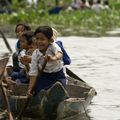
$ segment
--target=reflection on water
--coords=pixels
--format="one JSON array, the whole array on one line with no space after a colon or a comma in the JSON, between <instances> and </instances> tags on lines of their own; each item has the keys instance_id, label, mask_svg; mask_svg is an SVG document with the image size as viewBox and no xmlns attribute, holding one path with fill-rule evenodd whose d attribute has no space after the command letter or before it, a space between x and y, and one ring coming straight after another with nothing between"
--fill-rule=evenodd
<instances>
[{"instance_id":1,"label":"reflection on water","mask_svg":"<svg viewBox=\"0 0 120 120\"><path fill-rule=\"evenodd\" d=\"M120 38L114 37L105 37L95 38L75 37L61 37L60 40L62 40L64 45L72 59L72 63L71 66L67 66L84 80L91 85L97 90L98 94L97 96L93 98L92 104L88 107L89 113L87 114L91 117L90 118L84 117L85 118L80 118L79 114L73 118L69 118L65 120L90 120L88 119L95 120L120 120L120 113L119 115L120 109L120 73L119 75L120 67ZM0 53L8 52L8 51L4 45L5 44L0 43ZM11 47L14 48L15 40L11 39L10 40Z\"/></svg>"}]
</instances>

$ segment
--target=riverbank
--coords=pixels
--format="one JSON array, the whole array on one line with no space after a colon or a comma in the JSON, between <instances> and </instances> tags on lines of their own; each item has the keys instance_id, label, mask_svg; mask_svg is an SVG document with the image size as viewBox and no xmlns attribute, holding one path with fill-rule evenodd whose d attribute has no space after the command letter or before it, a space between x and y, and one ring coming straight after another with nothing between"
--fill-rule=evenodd
<instances>
[{"instance_id":1,"label":"riverbank","mask_svg":"<svg viewBox=\"0 0 120 120\"><path fill-rule=\"evenodd\" d=\"M58 14L49 15L47 10L43 12L41 8L39 9L31 8L24 8L20 6L18 6L18 11L14 12L11 14L0 14L0 29L5 33L7 37L15 37L15 31L14 33L15 25L19 22L24 22L29 24L32 28L32 30L33 30L40 25L49 25L53 27L59 32L59 36L91 36L93 37L98 36L96 37L103 36L110 36L112 35L108 34L109 31L113 31L119 28L120 28L120 6L119 8L120 2L117 0L114 2L111 0L110 1L111 10L102 10L98 12L89 9L79 10L66 10L62 11ZM117 36L120 36L120 34L117 34Z\"/></svg>"},{"instance_id":2,"label":"riverbank","mask_svg":"<svg viewBox=\"0 0 120 120\"><path fill-rule=\"evenodd\" d=\"M82 30L73 30L72 28L68 29L70 28L63 28L65 29L60 32L59 33L59 37L62 36L77 36L92 37L104 37L102 36L107 37L112 37L110 36L119 37L120 35L120 28L114 28L116 29L109 31L105 31L107 32L103 35L97 32L98 31L86 30L88 29L84 30L86 29ZM5 26L1 25L0 28L3 32L6 38L16 38L15 29L15 25L3 25ZM58 28L57 30L59 31Z\"/></svg>"}]
</instances>

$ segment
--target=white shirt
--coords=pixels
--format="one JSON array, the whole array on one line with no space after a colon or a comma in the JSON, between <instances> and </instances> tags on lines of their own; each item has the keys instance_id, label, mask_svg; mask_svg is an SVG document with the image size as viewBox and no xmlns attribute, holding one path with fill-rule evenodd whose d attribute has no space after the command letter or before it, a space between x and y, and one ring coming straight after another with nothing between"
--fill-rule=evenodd
<instances>
[{"instance_id":1,"label":"white shirt","mask_svg":"<svg viewBox=\"0 0 120 120\"><path fill-rule=\"evenodd\" d=\"M38 50L40 49L36 49L33 53L32 56L32 60L31 62L29 75L32 76L37 76L39 71L40 69L41 71L44 61L44 55ZM62 59L60 60L51 61L47 62L47 63L44 70L42 71L49 73L57 72L61 70L63 68L63 64ZM47 50L45 55L49 55L54 56L58 51L61 52L62 52L61 48L55 43L51 43L53 44L50 44Z\"/></svg>"},{"instance_id":2,"label":"white shirt","mask_svg":"<svg viewBox=\"0 0 120 120\"><path fill-rule=\"evenodd\" d=\"M18 56L19 66L21 68L25 68L25 65L21 63L20 59L22 58L20 57L24 57L26 54L26 50L24 49L21 51L20 52Z\"/></svg>"}]
</instances>

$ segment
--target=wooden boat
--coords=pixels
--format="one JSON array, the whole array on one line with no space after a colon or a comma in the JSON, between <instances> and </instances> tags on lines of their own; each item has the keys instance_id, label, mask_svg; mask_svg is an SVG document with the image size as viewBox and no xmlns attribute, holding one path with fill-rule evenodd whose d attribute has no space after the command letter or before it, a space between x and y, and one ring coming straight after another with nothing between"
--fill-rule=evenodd
<instances>
[{"instance_id":1,"label":"wooden boat","mask_svg":"<svg viewBox=\"0 0 120 120\"><path fill-rule=\"evenodd\" d=\"M3 115L7 115L7 116L9 120L13 120L13 117L11 112L10 107L9 101L7 95L7 89L5 88L6 86L4 83L5 78L4 80L5 76L4 73L6 65L9 59L9 57L7 57L5 58L0 60L1 61L0 64L0 84L1 92L3 96L6 108L6 110L1 112L0 113L0 119L5 119L6 116ZM2 104L3 99L2 99L0 95L0 103ZM1 107L0 105L0 109L1 111Z\"/></svg>"},{"instance_id":2,"label":"wooden boat","mask_svg":"<svg viewBox=\"0 0 120 120\"><path fill-rule=\"evenodd\" d=\"M94 88L90 86L85 82L83 80L81 81L71 77L67 77L68 83L66 87L66 90L69 96L61 101L59 101L59 100L55 98L60 97L55 93L53 96L55 99L53 97L52 100L55 100L55 101L50 102L47 96L48 95L49 95L50 90L45 91L41 91L38 95L32 97L32 98L27 108L24 113L24 116L29 117L35 118L39 118L47 120L48 116L49 115L50 115L49 118L53 120L54 119L61 120L76 114L83 113L86 111L87 107L91 102L92 98L96 95L96 92ZM14 113L14 115L18 115L20 112L26 100L26 94L28 86L27 84L22 84L20 85L14 85L10 90L13 92L8 92L8 95L12 113ZM54 111L50 111L51 106L55 108ZM48 107L45 109L44 105ZM0 97L2 96L0 91ZM57 100L60 102L55 103L57 102L56 101ZM45 113L45 110L49 110L47 111ZM3 101L3 105L4 107L4 103ZM66 93L65 96L67 96Z\"/></svg>"},{"instance_id":3,"label":"wooden boat","mask_svg":"<svg viewBox=\"0 0 120 120\"><path fill-rule=\"evenodd\" d=\"M0 120L6 120L7 118L7 111L0 111Z\"/></svg>"}]
</instances>

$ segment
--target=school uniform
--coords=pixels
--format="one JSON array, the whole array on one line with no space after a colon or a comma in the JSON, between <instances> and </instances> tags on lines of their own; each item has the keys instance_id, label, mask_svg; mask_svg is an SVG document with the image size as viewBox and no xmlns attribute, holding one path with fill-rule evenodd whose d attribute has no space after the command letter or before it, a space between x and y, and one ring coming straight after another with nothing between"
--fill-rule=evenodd
<instances>
[{"instance_id":1,"label":"school uniform","mask_svg":"<svg viewBox=\"0 0 120 120\"><path fill-rule=\"evenodd\" d=\"M21 49L20 48L20 42L19 39L16 43L15 47L16 51L14 52L12 56L13 66L13 70L14 72L18 72L20 68L18 63L19 63L18 59L18 55L19 55Z\"/></svg>"},{"instance_id":2,"label":"school uniform","mask_svg":"<svg viewBox=\"0 0 120 120\"><path fill-rule=\"evenodd\" d=\"M27 75L26 72L25 65L22 64L20 60L20 58L24 56L25 54L26 56L26 50L24 49L20 51L19 52L19 53L17 57L18 57L17 60L18 58L18 63L19 69L17 71L13 71L11 75L12 80L16 81L18 84L23 83L28 83Z\"/></svg>"},{"instance_id":3,"label":"school uniform","mask_svg":"<svg viewBox=\"0 0 120 120\"><path fill-rule=\"evenodd\" d=\"M41 76L39 76L39 72L42 68L44 61L44 55L38 50L40 49L37 49L33 52L32 57L32 61L31 63L29 75L32 76L38 76L37 84L36 84L35 88L35 92L38 92L43 89L47 89L49 88L57 81L61 82L64 87L66 84L66 79L65 75L63 71L63 63L62 59L54 61L48 61L45 67ZM58 51L61 52L62 52L60 48L56 43L51 43L53 44L50 44L47 50L45 55L49 55L54 56Z\"/></svg>"}]
</instances>

